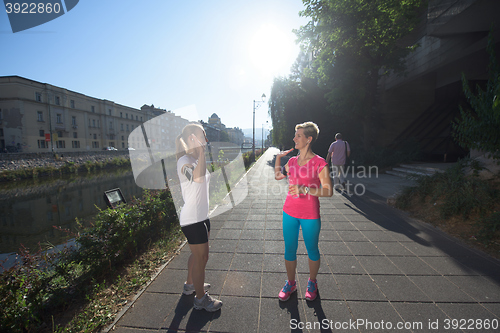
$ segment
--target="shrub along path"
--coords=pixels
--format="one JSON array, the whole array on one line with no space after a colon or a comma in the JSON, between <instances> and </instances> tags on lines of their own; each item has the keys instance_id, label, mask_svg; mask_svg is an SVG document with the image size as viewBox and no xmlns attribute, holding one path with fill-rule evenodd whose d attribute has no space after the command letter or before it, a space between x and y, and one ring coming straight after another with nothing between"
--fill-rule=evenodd
<instances>
[{"instance_id":1,"label":"shrub along path","mask_svg":"<svg viewBox=\"0 0 500 333\"><path fill-rule=\"evenodd\" d=\"M321 199L322 229L320 236L321 268L318 276L319 296L314 302L305 301L304 296L308 275L307 255L304 243L300 241L298 254L298 291L286 302L279 302L277 295L286 278L283 255L284 247L281 230L282 206L285 199L287 182L274 180L273 167L267 163L277 154L277 149L269 149L248 172L248 196L240 205L226 213L213 217L206 280L212 284L211 293L225 302L220 312L210 313L194 310L192 306L194 296L181 296L189 250L186 245L148 287L108 330L115 332L153 331L274 332L307 331L408 331L420 332L467 331L497 331L500 324L500 261L471 248L427 224L411 218L407 214L387 205L384 199L368 191L358 196L337 195Z\"/></svg>"}]
</instances>

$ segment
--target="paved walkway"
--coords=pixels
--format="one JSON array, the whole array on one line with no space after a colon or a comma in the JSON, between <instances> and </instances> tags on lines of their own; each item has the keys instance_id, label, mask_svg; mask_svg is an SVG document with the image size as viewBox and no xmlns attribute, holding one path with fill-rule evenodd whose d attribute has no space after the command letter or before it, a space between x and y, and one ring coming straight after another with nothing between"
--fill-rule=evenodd
<instances>
[{"instance_id":1,"label":"paved walkway","mask_svg":"<svg viewBox=\"0 0 500 333\"><path fill-rule=\"evenodd\" d=\"M277 150L270 148L248 173L249 195L242 203L232 210L212 219L210 254L205 279L212 284L211 293L225 302L222 310L215 313L193 310L193 296L182 296L181 292L185 276L189 249L186 245L115 323L113 332L291 332L375 332L497 332L500 327L500 261L473 250L439 231L387 205L384 198L369 191L360 196L335 195L330 198L321 198L322 230L320 236L321 268L318 276L319 298L310 303L304 299L308 275L307 256L303 242L299 243L298 268L298 292L286 302L279 302L277 295L286 278L283 255L284 247L281 230L282 208L286 193L286 181L275 181L273 167L269 164Z\"/></svg>"}]
</instances>

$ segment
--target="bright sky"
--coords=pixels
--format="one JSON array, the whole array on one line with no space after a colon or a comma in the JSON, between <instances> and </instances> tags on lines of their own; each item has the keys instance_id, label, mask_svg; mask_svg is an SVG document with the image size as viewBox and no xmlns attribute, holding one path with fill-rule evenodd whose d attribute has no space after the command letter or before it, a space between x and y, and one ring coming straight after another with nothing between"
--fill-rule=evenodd
<instances>
[{"instance_id":1,"label":"bright sky","mask_svg":"<svg viewBox=\"0 0 500 333\"><path fill-rule=\"evenodd\" d=\"M0 3L0 76L16 75L61 87L87 95L135 108L146 104L172 111L191 120L207 120L212 113L216 113L227 127L252 128L253 100L259 100L263 92L269 98L273 77L287 75L300 50L291 31L307 23L307 19L299 17L298 12L304 8L301 0L214 0L210 1L194 0L147 0L139 1L81 0L72 10L48 23L13 34L4 7ZM256 129L269 120L267 102L256 111ZM195 119L178 109L191 110L190 106L195 105L198 115Z\"/></svg>"}]
</instances>

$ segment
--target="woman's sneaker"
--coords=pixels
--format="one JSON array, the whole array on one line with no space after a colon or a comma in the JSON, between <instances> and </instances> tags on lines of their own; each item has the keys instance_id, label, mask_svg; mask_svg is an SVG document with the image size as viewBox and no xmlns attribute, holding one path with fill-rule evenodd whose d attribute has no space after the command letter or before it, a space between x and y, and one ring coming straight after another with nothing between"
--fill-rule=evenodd
<instances>
[{"instance_id":1,"label":"woman's sneaker","mask_svg":"<svg viewBox=\"0 0 500 333\"><path fill-rule=\"evenodd\" d=\"M192 284L187 284L185 283L183 288L183 292L181 292L185 295L190 295L194 293L195 291L194 285ZM207 283L204 283L204 289L205 293L209 289L211 285Z\"/></svg>"},{"instance_id":2,"label":"woman's sneaker","mask_svg":"<svg viewBox=\"0 0 500 333\"><path fill-rule=\"evenodd\" d=\"M288 283L291 282L287 280L285 285L282 289L279 294L279 300L282 301L287 301L290 297L292 293L296 291L297 287L296 285L296 281L293 281L293 284Z\"/></svg>"},{"instance_id":3,"label":"woman's sneaker","mask_svg":"<svg viewBox=\"0 0 500 333\"><path fill-rule=\"evenodd\" d=\"M199 300L196 296L194 299L194 309L198 310L202 310L203 309L209 312L214 312L220 309L223 305L221 301L217 299L212 297L207 293L205 293L205 295L200 299Z\"/></svg>"},{"instance_id":4,"label":"woman's sneaker","mask_svg":"<svg viewBox=\"0 0 500 333\"><path fill-rule=\"evenodd\" d=\"M318 290L317 285L317 280L312 281L309 277L308 281L307 290L305 294L305 296L306 300L311 301L313 301L315 298L316 300Z\"/></svg>"}]
</instances>

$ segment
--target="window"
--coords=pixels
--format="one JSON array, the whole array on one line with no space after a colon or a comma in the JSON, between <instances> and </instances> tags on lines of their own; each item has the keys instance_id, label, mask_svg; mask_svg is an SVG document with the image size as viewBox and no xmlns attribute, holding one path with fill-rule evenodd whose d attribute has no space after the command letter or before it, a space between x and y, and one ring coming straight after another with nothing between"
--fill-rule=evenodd
<instances>
[{"instance_id":1,"label":"window","mask_svg":"<svg viewBox=\"0 0 500 333\"><path fill-rule=\"evenodd\" d=\"M126 119L128 119L128 113L126 113Z\"/></svg>"},{"instance_id":2,"label":"window","mask_svg":"<svg viewBox=\"0 0 500 333\"><path fill-rule=\"evenodd\" d=\"M96 122L94 118L92 121L93 127L96 127Z\"/></svg>"},{"instance_id":3,"label":"window","mask_svg":"<svg viewBox=\"0 0 500 333\"><path fill-rule=\"evenodd\" d=\"M41 111L37 111L37 121L41 122L45 121L43 119L43 112Z\"/></svg>"},{"instance_id":4,"label":"window","mask_svg":"<svg viewBox=\"0 0 500 333\"><path fill-rule=\"evenodd\" d=\"M142 117L141 115L140 119L141 123L143 121Z\"/></svg>"},{"instance_id":5,"label":"window","mask_svg":"<svg viewBox=\"0 0 500 333\"><path fill-rule=\"evenodd\" d=\"M121 136L121 140L123 141L124 140L124 136Z\"/></svg>"},{"instance_id":6,"label":"window","mask_svg":"<svg viewBox=\"0 0 500 333\"><path fill-rule=\"evenodd\" d=\"M112 111L113 110L109 109L108 110L109 115L112 115Z\"/></svg>"},{"instance_id":7,"label":"window","mask_svg":"<svg viewBox=\"0 0 500 333\"><path fill-rule=\"evenodd\" d=\"M100 122L101 121L97 120L97 127L100 128Z\"/></svg>"},{"instance_id":8,"label":"window","mask_svg":"<svg viewBox=\"0 0 500 333\"><path fill-rule=\"evenodd\" d=\"M136 121L138 121L138 116L136 114Z\"/></svg>"},{"instance_id":9,"label":"window","mask_svg":"<svg viewBox=\"0 0 500 333\"><path fill-rule=\"evenodd\" d=\"M56 105L60 105L60 97L59 96L55 96L55 103Z\"/></svg>"},{"instance_id":10,"label":"window","mask_svg":"<svg viewBox=\"0 0 500 333\"><path fill-rule=\"evenodd\" d=\"M110 141L109 144L111 147L114 147L115 145L116 144L112 141Z\"/></svg>"},{"instance_id":11,"label":"window","mask_svg":"<svg viewBox=\"0 0 500 333\"><path fill-rule=\"evenodd\" d=\"M91 112L94 113L95 113L95 106L91 106Z\"/></svg>"},{"instance_id":12,"label":"window","mask_svg":"<svg viewBox=\"0 0 500 333\"><path fill-rule=\"evenodd\" d=\"M39 130L39 135L40 137L44 137L45 135L44 130Z\"/></svg>"},{"instance_id":13,"label":"window","mask_svg":"<svg viewBox=\"0 0 500 333\"><path fill-rule=\"evenodd\" d=\"M115 135L114 134L110 134L109 137L110 140L114 140L115 139Z\"/></svg>"},{"instance_id":14,"label":"window","mask_svg":"<svg viewBox=\"0 0 500 333\"><path fill-rule=\"evenodd\" d=\"M129 130L129 125L127 123L126 128L128 132Z\"/></svg>"},{"instance_id":15,"label":"window","mask_svg":"<svg viewBox=\"0 0 500 333\"><path fill-rule=\"evenodd\" d=\"M121 146L122 144L122 148L125 148L125 145L122 141Z\"/></svg>"},{"instance_id":16,"label":"window","mask_svg":"<svg viewBox=\"0 0 500 333\"><path fill-rule=\"evenodd\" d=\"M42 97L41 93L37 92L35 94L35 100L38 102L42 102Z\"/></svg>"},{"instance_id":17,"label":"window","mask_svg":"<svg viewBox=\"0 0 500 333\"><path fill-rule=\"evenodd\" d=\"M124 113L120 112L120 118L123 118L123 114Z\"/></svg>"},{"instance_id":18,"label":"window","mask_svg":"<svg viewBox=\"0 0 500 333\"><path fill-rule=\"evenodd\" d=\"M97 141L93 141L92 144L92 148L99 148L99 142Z\"/></svg>"},{"instance_id":19,"label":"window","mask_svg":"<svg viewBox=\"0 0 500 333\"><path fill-rule=\"evenodd\" d=\"M59 148L65 148L65 141L59 140L60 141L56 141L56 147Z\"/></svg>"},{"instance_id":20,"label":"window","mask_svg":"<svg viewBox=\"0 0 500 333\"><path fill-rule=\"evenodd\" d=\"M121 124L121 131L124 131L124 126L125 125Z\"/></svg>"},{"instance_id":21,"label":"window","mask_svg":"<svg viewBox=\"0 0 500 333\"><path fill-rule=\"evenodd\" d=\"M77 138L77 132L73 132L73 138Z\"/></svg>"},{"instance_id":22,"label":"window","mask_svg":"<svg viewBox=\"0 0 500 333\"><path fill-rule=\"evenodd\" d=\"M95 141L97 138L97 136L94 132L93 137Z\"/></svg>"},{"instance_id":23,"label":"window","mask_svg":"<svg viewBox=\"0 0 500 333\"><path fill-rule=\"evenodd\" d=\"M62 114L56 114L56 123L61 124L62 124Z\"/></svg>"},{"instance_id":24,"label":"window","mask_svg":"<svg viewBox=\"0 0 500 333\"><path fill-rule=\"evenodd\" d=\"M80 148L80 141L72 141L72 148Z\"/></svg>"},{"instance_id":25,"label":"window","mask_svg":"<svg viewBox=\"0 0 500 333\"><path fill-rule=\"evenodd\" d=\"M70 100L70 104L71 108L75 108L75 101L74 100Z\"/></svg>"},{"instance_id":26,"label":"window","mask_svg":"<svg viewBox=\"0 0 500 333\"><path fill-rule=\"evenodd\" d=\"M74 116L72 116L72 125L74 126L78 125L76 123L76 117Z\"/></svg>"},{"instance_id":27,"label":"window","mask_svg":"<svg viewBox=\"0 0 500 333\"><path fill-rule=\"evenodd\" d=\"M45 140L38 140L38 148L47 148L47 146Z\"/></svg>"},{"instance_id":28,"label":"window","mask_svg":"<svg viewBox=\"0 0 500 333\"><path fill-rule=\"evenodd\" d=\"M62 131L58 131L58 133L57 131L58 137L63 137L63 132Z\"/></svg>"},{"instance_id":29,"label":"window","mask_svg":"<svg viewBox=\"0 0 500 333\"><path fill-rule=\"evenodd\" d=\"M113 123L112 120L109 124L109 129L113 129Z\"/></svg>"}]
</instances>

